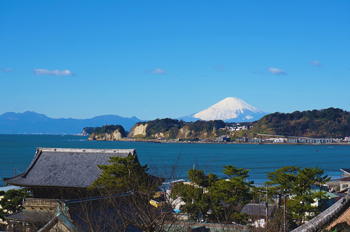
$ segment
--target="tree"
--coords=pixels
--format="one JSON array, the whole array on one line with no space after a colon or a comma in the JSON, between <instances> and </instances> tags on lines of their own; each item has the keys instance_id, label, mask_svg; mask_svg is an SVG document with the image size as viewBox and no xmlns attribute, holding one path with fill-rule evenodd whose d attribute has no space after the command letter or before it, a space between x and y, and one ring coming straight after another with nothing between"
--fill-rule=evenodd
<instances>
[{"instance_id":1,"label":"tree","mask_svg":"<svg viewBox=\"0 0 350 232\"><path fill-rule=\"evenodd\" d=\"M311 205L317 200L320 200L324 198L325 192L320 191L320 186L331 179L326 175L324 175L324 171L316 166L315 168L309 168L309 167L302 169L299 167L292 166L288 166L276 170L275 172L271 172L267 175L270 180L267 184L274 185L280 195L284 194L288 194L290 197L287 202L287 211L290 215L292 221L300 225L304 219L308 219L313 216L320 212L320 207ZM318 187L319 191L312 190L314 186Z\"/></svg>"},{"instance_id":2,"label":"tree","mask_svg":"<svg viewBox=\"0 0 350 232\"><path fill-rule=\"evenodd\" d=\"M191 182L195 183L200 186L205 186L207 185L207 181L208 177L204 174L203 170L198 170L194 168L188 171L188 177Z\"/></svg>"},{"instance_id":3,"label":"tree","mask_svg":"<svg viewBox=\"0 0 350 232\"><path fill-rule=\"evenodd\" d=\"M325 198L325 192L321 191L320 188L321 185L330 180L327 175L323 177L324 171L316 166L315 168L309 168L299 169L294 182L293 183L292 187L293 201L290 201L291 208L295 215L294 219L301 224L303 219L305 216L305 212L309 212L314 216L320 212L321 208L310 205L315 202L316 198L319 201ZM311 191L313 186L318 186L319 191ZM306 219L307 219L311 216L307 216Z\"/></svg>"},{"instance_id":4,"label":"tree","mask_svg":"<svg viewBox=\"0 0 350 232\"><path fill-rule=\"evenodd\" d=\"M278 208L280 207L281 203L282 195L291 193L292 185L292 184L295 180L295 175L298 170L299 169L295 166L287 166L276 170L275 172L271 172L267 173L267 177L270 181L266 182L265 185L272 186L270 188L274 193L278 195Z\"/></svg>"},{"instance_id":5,"label":"tree","mask_svg":"<svg viewBox=\"0 0 350 232\"><path fill-rule=\"evenodd\" d=\"M155 199L165 200L164 197L159 195L158 188L164 179L153 176L147 173L148 170L147 165L141 166L135 157L130 154L126 157L111 157L109 161L110 165L101 165L97 166L103 171L99 178L95 180L93 184L89 189L95 191L100 190L100 195L104 196L103 202L97 205L89 202L85 204L81 205L82 211L80 218L84 221L82 230L91 231L126 231L131 228L136 227L144 231L152 232L155 231L162 231L166 227L171 227L175 220L172 214L172 210L168 208L167 204L160 204L156 207L149 203ZM98 214L90 213L98 211Z\"/></svg>"},{"instance_id":6,"label":"tree","mask_svg":"<svg viewBox=\"0 0 350 232\"><path fill-rule=\"evenodd\" d=\"M225 166L223 172L226 176L222 179L218 179L217 175L210 173L206 176L203 171L194 169L188 171L188 178L194 184L186 184L180 183L175 185L172 189L172 198L182 197L186 204L182 209L189 214L192 219L198 219L198 215L202 215L208 217L211 221L216 222L230 224L234 221L240 223L245 223L247 219L247 214L240 214L241 207L251 199L250 187L252 186L252 182L246 182L245 180L248 176L248 171L243 168L237 168L231 165Z\"/></svg>"},{"instance_id":7,"label":"tree","mask_svg":"<svg viewBox=\"0 0 350 232\"><path fill-rule=\"evenodd\" d=\"M138 188L147 188L151 177L145 172L148 171L147 165L143 166L142 167L132 154L130 154L126 157L110 157L109 161L110 165L98 165L99 169L103 171L99 178L94 181L90 189L98 188L102 188L110 190L115 190L119 192L125 192L133 190L137 187ZM152 186L156 188L156 185Z\"/></svg>"},{"instance_id":8,"label":"tree","mask_svg":"<svg viewBox=\"0 0 350 232\"><path fill-rule=\"evenodd\" d=\"M213 215L217 222L226 223L231 223L234 221L241 224L245 224L248 218L246 214L240 214L241 208L248 202L252 199L252 193L250 192L253 182L246 182L246 179L249 175L249 170L242 168L237 168L231 165L224 166L223 172L226 176L224 178L217 181L213 185L209 187L210 198L212 202L211 207L212 205Z\"/></svg>"},{"instance_id":9,"label":"tree","mask_svg":"<svg viewBox=\"0 0 350 232\"><path fill-rule=\"evenodd\" d=\"M172 198L175 199L180 196L182 199L186 204L183 208L184 212L188 213L191 219L198 220L200 214L205 215L206 215L209 209L209 205L208 203L209 201L208 194L204 193L203 191L203 187L196 185L191 185L180 183L175 185L172 189Z\"/></svg>"},{"instance_id":10,"label":"tree","mask_svg":"<svg viewBox=\"0 0 350 232\"><path fill-rule=\"evenodd\" d=\"M0 211L0 218L5 221L5 217L4 219L5 214L14 213L21 210L23 207L22 208L22 203L24 198L30 198L31 196L26 189L21 189L17 190L11 189L13 190L9 190L5 193L4 191L0 191L0 196L4 196L3 197L0 201L1 208Z\"/></svg>"}]
</instances>

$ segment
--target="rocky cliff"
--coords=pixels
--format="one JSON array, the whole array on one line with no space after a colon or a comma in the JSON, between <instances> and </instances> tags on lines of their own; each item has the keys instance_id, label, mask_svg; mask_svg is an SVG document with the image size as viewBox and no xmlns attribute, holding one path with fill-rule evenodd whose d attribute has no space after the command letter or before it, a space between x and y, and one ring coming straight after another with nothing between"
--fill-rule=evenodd
<instances>
[{"instance_id":1,"label":"rocky cliff","mask_svg":"<svg viewBox=\"0 0 350 232\"><path fill-rule=\"evenodd\" d=\"M124 129L121 125L107 125L100 128L95 128L95 129L92 133L88 139L89 140L101 140L116 141L126 137L126 133Z\"/></svg>"},{"instance_id":2,"label":"rocky cliff","mask_svg":"<svg viewBox=\"0 0 350 232\"><path fill-rule=\"evenodd\" d=\"M142 138L146 137L146 131L148 124L146 123L138 123L134 125L131 129L128 135L128 137L135 138L139 137Z\"/></svg>"},{"instance_id":3,"label":"rocky cliff","mask_svg":"<svg viewBox=\"0 0 350 232\"><path fill-rule=\"evenodd\" d=\"M129 138L144 139L180 139L189 140L208 139L213 140L217 137L223 134L225 134L228 132L219 130L221 128L225 127L225 123L221 120L209 121L198 121L191 123L186 122L173 119L165 118L167 119L157 119L152 121L144 122L140 122L134 125L130 131L128 135Z\"/></svg>"}]
</instances>

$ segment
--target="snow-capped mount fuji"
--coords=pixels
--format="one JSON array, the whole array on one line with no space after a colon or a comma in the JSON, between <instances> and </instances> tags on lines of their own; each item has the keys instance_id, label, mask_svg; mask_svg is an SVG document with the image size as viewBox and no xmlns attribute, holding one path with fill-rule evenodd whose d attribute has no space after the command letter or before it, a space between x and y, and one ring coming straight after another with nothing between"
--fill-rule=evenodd
<instances>
[{"instance_id":1,"label":"snow-capped mount fuji","mask_svg":"<svg viewBox=\"0 0 350 232\"><path fill-rule=\"evenodd\" d=\"M179 118L188 122L190 121L203 120L207 121L212 120L222 120L226 122L249 122L258 120L262 117L267 114L267 113L252 106L248 104L242 100L238 98L232 97L228 97L223 100L204 110L197 113L192 114L188 116L183 117Z\"/></svg>"}]
</instances>

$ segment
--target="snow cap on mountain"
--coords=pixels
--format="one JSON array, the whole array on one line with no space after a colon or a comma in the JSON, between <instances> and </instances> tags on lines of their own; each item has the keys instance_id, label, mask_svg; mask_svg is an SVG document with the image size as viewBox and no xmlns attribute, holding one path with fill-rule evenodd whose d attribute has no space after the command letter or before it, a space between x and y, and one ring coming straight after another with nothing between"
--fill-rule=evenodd
<instances>
[{"instance_id":1,"label":"snow cap on mountain","mask_svg":"<svg viewBox=\"0 0 350 232\"><path fill-rule=\"evenodd\" d=\"M234 97L228 97L223 100L204 110L186 117L181 118L187 121L202 120L223 120L229 122L233 122L252 121L260 119L262 116L266 115L266 113L248 104L242 100L238 98Z\"/></svg>"}]
</instances>

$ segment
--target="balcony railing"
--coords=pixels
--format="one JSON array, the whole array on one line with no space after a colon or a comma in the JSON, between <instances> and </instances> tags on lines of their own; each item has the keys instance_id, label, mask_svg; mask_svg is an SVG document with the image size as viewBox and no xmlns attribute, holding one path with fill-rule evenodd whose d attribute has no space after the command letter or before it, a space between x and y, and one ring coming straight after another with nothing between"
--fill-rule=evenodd
<instances>
[{"instance_id":1,"label":"balcony railing","mask_svg":"<svg viewBox=\"0 0 350 232\"><path fill-rule=\"evenodd\" d=\"M48 208L57 207L58 203L58 200L56 199L51 199L33 198L25 198L24 203L23 201L23 206L26 207L33 207Z\"/></svg>"}]
</instances>

